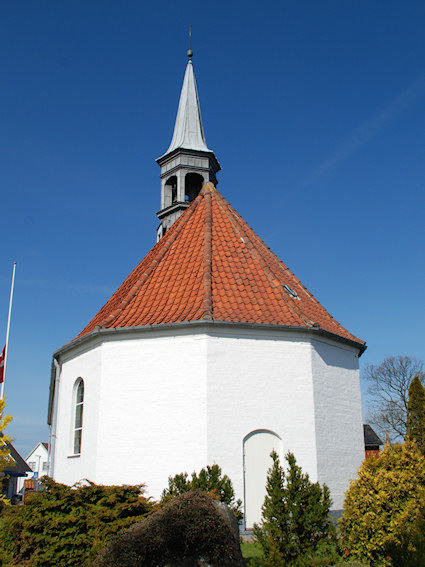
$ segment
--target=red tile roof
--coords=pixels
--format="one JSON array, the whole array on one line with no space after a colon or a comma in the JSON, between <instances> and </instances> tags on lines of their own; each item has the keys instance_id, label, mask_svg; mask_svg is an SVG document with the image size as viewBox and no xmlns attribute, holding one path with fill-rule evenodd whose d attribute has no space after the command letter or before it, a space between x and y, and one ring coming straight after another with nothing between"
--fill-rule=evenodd
<instances>
[{"instance_id":1,"label":"red tile roof","mask_svg":"<svg viewBox=\"0 0 425 567\"><path fill-rule=\"evenodd\" d=\"M191 205L133 271L99 312L77 337L82 337L96 328L113 328L204 320L253 323L311 328L318 328L343 338L354 341L363 346L364 342L350 333L331 316L283 263L271 251L214 187L208 182Z\"/></svg>"}]
</instances>

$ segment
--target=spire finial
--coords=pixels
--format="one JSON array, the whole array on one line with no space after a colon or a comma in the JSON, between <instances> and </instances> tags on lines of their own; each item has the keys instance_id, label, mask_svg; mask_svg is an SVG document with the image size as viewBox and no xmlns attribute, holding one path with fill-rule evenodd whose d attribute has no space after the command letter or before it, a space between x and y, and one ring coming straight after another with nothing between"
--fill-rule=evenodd
<instances>
[{"instance_id":1,"label":"spire finial","mask_svg":"<svg viewBox=\"0 0 425 567\"><path fill-rule=\"evenodd\" d=\"M192 27L190 24L189 29L189 49L187 53L189 60L191 60L193 56L193 52L191 48L191 39L192 31Z\"/></svg>"}]
</instances>

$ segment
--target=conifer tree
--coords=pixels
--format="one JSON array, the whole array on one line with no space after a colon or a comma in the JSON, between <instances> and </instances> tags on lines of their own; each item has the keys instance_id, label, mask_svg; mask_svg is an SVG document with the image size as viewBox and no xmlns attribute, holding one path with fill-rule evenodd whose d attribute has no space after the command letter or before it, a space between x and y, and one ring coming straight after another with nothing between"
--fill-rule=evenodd
<instances>
[{"instance_id":1,"label":"conifer tree","mask_svg":"<svg viewBox=\"0 0 425 567\"><path fill-rule=\"evenodd\" d=\"M226 474L222 475L222 470L219 465L215 464L202 469L199 473L193 472L191 480L186 472L168 478L168 488L163 490L161 501L163 503L167 502L172 498L190 491L199 490L209 494L213 498L219 500L228 506L233 512L238 520L242 519L243 515L241 510L242 504L241 499L235 500L233 485L230 478Z\"/></svg>"},{"instance_id":2,"label":"conifer tree","mask_svg":"<svg viewBox=\"0 0 425 567\"><path fill-rule=\"evenodd\" d=\"M271 454L274 463L268 472L266 490L267 494L262 509L262 515L263 519L260 525L254 527L254 535L262 547L265 560L264 565L268 567L276 567L285 564L294 564L301 555L316 549L319 543L326 539L333 539L336 534L329 515L329 510L331 503L329 491L325 484L322 489L318 483L312 483L309 478L296 463L294 455L289 452L285 458L289 467L286 473L281 465L277 454L274 450Z\"/></svg>"},{"instance_id":3,"label":"conifer tree","mask_svg":"<svg viewBox=\"0 0 425 567\"><path fill-rule=\"evenodd\" d=\"M409 393L407 411L407 437L416 442L418 448L422 454L425 454L425 390L418 375L414 377L409 388Z\"/></svg>"}]
</instances>

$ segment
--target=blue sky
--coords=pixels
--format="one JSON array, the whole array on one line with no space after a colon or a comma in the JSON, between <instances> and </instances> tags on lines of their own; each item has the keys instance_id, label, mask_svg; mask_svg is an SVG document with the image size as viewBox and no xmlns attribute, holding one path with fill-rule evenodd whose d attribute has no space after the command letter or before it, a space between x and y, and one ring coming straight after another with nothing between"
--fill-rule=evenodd
<instances>
[{"instance_id":1,"label":"blue sky","mask_svg":"<svg viewBox=\"0 0 425 567\"><path fill-rule=\"evenodd\" d=\"M369 344L360 364L377 363L390 354L406 354L425 359L424 345L425 233L425 4L421 1L324 0L320 1L202 2L83 1L24 0L0 4L1 111L0 342L4 341L13 260L17 266L6 388L8 412L15 418L9 430L23 456L40 440L47 441L46 416L52 352L77 335L154 243L160 195L159 168L155 161L170 144L186 62L188 26L193 25L194 64L207 142L221 163L218 189L339 322Z\"/></svg>"}]
</instances>

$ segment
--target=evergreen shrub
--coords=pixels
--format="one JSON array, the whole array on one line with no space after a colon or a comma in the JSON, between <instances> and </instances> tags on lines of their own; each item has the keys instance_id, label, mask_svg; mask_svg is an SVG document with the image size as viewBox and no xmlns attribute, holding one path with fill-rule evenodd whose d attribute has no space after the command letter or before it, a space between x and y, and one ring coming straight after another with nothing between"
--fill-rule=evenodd
<instances>
[{"instance_id":1,"label":"evergreen shrub","mask_svg":"<svg viewBox=\"0 0 425 567\"><path fill-rule=\"evenodd\" d=\"M141 486L101 486L87 482L81 486L69 487L44 477L41 481L44 490L28 495L25 505L10 507L4 511L0 519L0 565L24 565L28 567L76 567L91 566L91 561L108 541L119 532L145 517L152 510L153 504L141 495Z\"/></svg>"},{"instance_id":2,"label":"evergreen shrub","mask_svg":"<svg viewBox=\"0 0 425 567\"><path fill-rule=\"evenodd\" d=\"M218 503L200 491L190 491L173 498L153 513L144 521L133 526L119 535L103 550L94 564L97 567L162 567L209 565L213 567L240 567L244 565L239 542L230 529L230 524L220 509Z\"/></svg>"},{"instance_id":3,"label":"evergreen shrub","mask_svg":"<svg viewBox=\"0 0 425 567\"><path fill-rule=\"evenodd\" d=\"M425 552L424 548L425 524L423 511L425 507L425 460L413 441L406 441L405 444L392 446L387 445L377 458L373 457L367 458L359 470L357 479L351 483L345 499L343 514L340 520L341 536L341 543L348 557L367 562L373 567L395 566L406 567L411 565L420 566L425 565Z\"/></svg>"},{"instance_id":4,"label":"evergreen shrub","mask_svg":"<svg viewBox=\"0 0 425 567\"><path fill-rule=\"evenodd\" d=\"M406 437L414 441L422 454L425 455L425 390L420 380L419 376L415 376L409 388L408 394L407 415L407 433Z\"/></svg>"},{"instance_id":5,"label":"evergreen shrub","mask_svg":"<svg viewBox=\"0 0 425 567\"><path fill-rule=\"evenodd\" d=\"M309 478L296 463L294 455L290 452L286 455L287 471L281 466L277 453L273 451L271 455L273 463L267 474L266 495L262 510L262 522L254 527L254 535L262 548L264 556L263 567L279 567L283 565L296 565L300 567L307 565L331 565L337 558L335 529L329 514L331 502L329 490L325 484L322 488L318 483L312 483Z\"/></svg>"},{"instance_id":6,"label":"evergreen shrub","mask_svg":"<svg viewBox=\"0 0 425 567\"><path fill-rule=\"evenodd\" d=\"M241 499L235 500L233 485L229 477L222 474L222 470L219 465L215 464L202 469L199 473L193 472L190 479L187 472L181 473L168 478L168 488L163 491L161 500L163 503L178 495L183 494L189 491L200 490L207 493L211 498L219 500L231 509L239 521L243 518L242 507L242 503Z\"/></svg>"}]
</instances>

